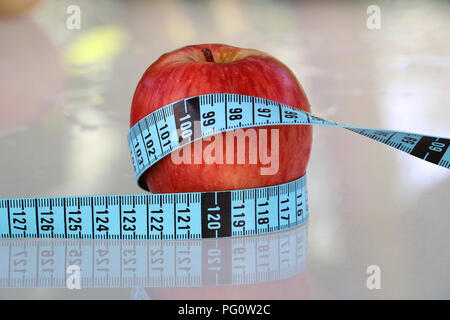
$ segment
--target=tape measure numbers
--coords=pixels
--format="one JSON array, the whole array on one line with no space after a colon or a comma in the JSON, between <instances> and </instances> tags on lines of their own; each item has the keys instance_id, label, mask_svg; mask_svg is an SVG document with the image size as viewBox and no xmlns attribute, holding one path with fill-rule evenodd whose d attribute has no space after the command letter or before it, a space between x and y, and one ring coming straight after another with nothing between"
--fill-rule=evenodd
<instances>
[{"instance_id":1,"label":"tape measure numbers","mask_svg":"<svg viewBox=\"0 0 450 320\"><path fill-rule=\"evenodd\" d=\"M175 150L195 141L218 133L237 129L264 126L291 125L317 125L339 127L347 129L427 161L446 168L450 168L450 139L398 131L374 129L343 125L320 118L309 113L280 103L265 99L249 96L233 94L208 94L181 100L163 107L157 110L141 120L132 127L128 135L128 140L138 183L141 188L148 190L146 185L142 178L142 174L155 163ZM200 127L200 130L189 131L183 130L183 126L191 128ZM196 121L200 126L194 126Z\"/></svg>"},{"instance_id":2,"label":"tape measure numbers","mask_svg":"<svg viewBox=\"0 0 450 320\"><path fill-rule=\"evenodd\" d=\"M270 187L230 191L194 193L103 196L41 198L31 199L18 199L0 200L0 238L53 238L106 239L194 239L252 235L284 230L297 226L307 221L306 175L292 182Z\"/></svg>"},{"instance_id":3,"label":"tape measure numbers","mask_svg":"<svg viewBox=\"0 0 450 320\"><path fill-rule=\"evenodd\" d=\"M284 279L294 276L302 272L306 265L307 235L307 223L304 226L283 232L252 237L194 240L178 240L174 241L154 240L145 241L139 240L79 240L13 239L0 241L0 288L124 288L147 287L188 287L253 284Z\"/></svg>"},{"instance_id":4,"label":"tape measure numbers","mask_svg":"<svg viewBox=\"0 0 450 320\"><path fill-rule=\"evenodd\" d=\"M275 186L243 190L191 193L78 197L67 197L0 200L0 238L60 238L103 239L193 239L251 235L284 230L300 225L307 220L306 175L295 181ZM135 124L129 131L128 140L138 185L147 190L142 174L155 163L175 150L195 141L219 133L237 129L273 125L317 125L339 127L347 129L442 167L450 168L450 139L391 130L383 130L343 125L326 120L290 106L261 98L232 94L209 94L184 99L160 108Z\"/></svg>"}]
</instances>

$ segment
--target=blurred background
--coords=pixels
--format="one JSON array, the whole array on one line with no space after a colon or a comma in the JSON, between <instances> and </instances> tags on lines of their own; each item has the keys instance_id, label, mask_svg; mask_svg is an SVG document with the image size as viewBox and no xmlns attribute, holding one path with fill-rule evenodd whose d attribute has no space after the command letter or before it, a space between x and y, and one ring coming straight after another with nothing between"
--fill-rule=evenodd
<instances>
[{"instance_id":1,"label":"blurred background","mask_svg":"<svg viewBox=\"0 0 450 320\"><path fill-rule=\"evenodd\" d=\"M162 54L185 45L214 42L258 49L272 54L290 67L305 89L314 113L327 119L351 125L400 130L450 137L450 96L447 89L450 79L450 1L280 1L258 0L248 1L226 0L169 1L69 0L0 0L0 198L19 197L102 194L142 193L135 181L126 139L131 101L136 85L146 68ZM450 227L449 210L450 174L447 170L341 129L316 127L308 173L308 184L310 219L308 237L307 281L311 288L308 298L396 299L401 298L450 298ZM55 289L0 289L0 298L130 298L130 289L89 289L77 290ZM368 290L366 269L372 265L380 266L382 289ZM303 288L289 287L293 298L299 298L295 291ZM280 285L280 298L286 298ZM247 298L255 297L249 290Z\"/></svg>"}]
</instances>

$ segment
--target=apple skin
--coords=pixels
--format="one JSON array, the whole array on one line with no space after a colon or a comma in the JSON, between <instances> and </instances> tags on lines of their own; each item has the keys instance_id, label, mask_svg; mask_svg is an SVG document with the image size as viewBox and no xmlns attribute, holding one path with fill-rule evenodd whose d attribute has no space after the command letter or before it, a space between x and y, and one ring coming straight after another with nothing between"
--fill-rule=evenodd
<instances>
[{"instance_id":1,"label":"apple skin","mask_svg":"<svg viewBox=\"0 0 450 320\"><path fill-rule=\"evenodd\" d=\"M172 102L197 95L217 93L230 93L254 96L269 99L310 112L310 105L304 91L295 76L285 65L275 58L261 51L241 48L220 44L203 44L189 46L164 54L146 70L136 88L131 107L130 127L152 112ZM229 190L262 187L284 183L297 179L305 173L312 144L312 128L308 125L276 126L259 127L266 129L279 129L279 171L273 175L261 175L260 168L265 166L259 161L255 164L246 163L242 164L174 164L170 156L161 159L144 173L144 178L150 191L156 193L193 192ZM215 62L207 62L202 49L210 49ZM248 142L245 151L247 160L250 151ZM203 148L211 142L202 141ZM225 142L225 133L221 133L223 140ZM226 143L223 151L226 155ZM191 148L190 144L183 148Z\"/></svg>"}]
</instances>

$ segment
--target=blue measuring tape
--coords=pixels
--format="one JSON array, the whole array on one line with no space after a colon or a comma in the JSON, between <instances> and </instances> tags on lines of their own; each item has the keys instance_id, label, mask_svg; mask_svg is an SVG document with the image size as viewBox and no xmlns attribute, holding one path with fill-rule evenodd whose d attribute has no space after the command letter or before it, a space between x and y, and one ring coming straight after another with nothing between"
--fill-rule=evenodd
<instances>
[{"instance_id":1,"label":"blue measuring tape","mask_svg":"<svg viewBox=\"0 0 450 320\"><path fill-rule=\"evenodd\" d=\"M0 200L0 238L60 238L103 239L193 239L253 235L284 230L303 224L308 219L306 185L306 175L297 180L279 185L261 188L213 192L135 195L11 199ZM155 163L176 150L190 143L215 134L236 129L264 126L289 125L318 125L344 128L445 168L450 168L450 139L399 131L374 129L337 124L284 104L260 98L234 94L209 94L184 99L165 106L148 115L133 126L127 135L138 185L147 190L142 174ZM198 125L201 130L190 130Z\"/></svg>"}]
</instances>

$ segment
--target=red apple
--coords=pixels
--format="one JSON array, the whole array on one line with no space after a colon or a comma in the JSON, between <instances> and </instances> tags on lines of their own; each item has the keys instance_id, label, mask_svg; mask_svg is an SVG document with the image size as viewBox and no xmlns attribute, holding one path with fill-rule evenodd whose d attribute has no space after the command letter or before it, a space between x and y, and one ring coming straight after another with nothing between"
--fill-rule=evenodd
<instances>
[{"instance_id":1,"label":"red apple","mask_svg":"<svg viewBox=\"0 0 450 320\"><path fill-rule=\"evenodd\" d=\"M202 44L189 46L164 54L146 70L137 87L132 102L130 122L131 126L150 113L172 102L197 95L216 93L233 93L260 97L283 103L310 112L310 106L302 87L294 75L285 65L275 58L261 51L241 48L220 44ZM159 161L143 174L150 192L156 193L214 191L261 187L283 183L297 179L305 173L312 144L312 126L273 126L262 129L279 129L279 169L275 175L261 175L260 167L266 167L258 160L256 164L249 163L241 164L234 163L214 164L175 164L169 156ZM247 142L245 152L247 160L250 152ZM203 149L212 142L203 141ZM226 143L222 152L226 154ZM183 148L192 148L188 145Z\"/></svg>"}]
</instances>

